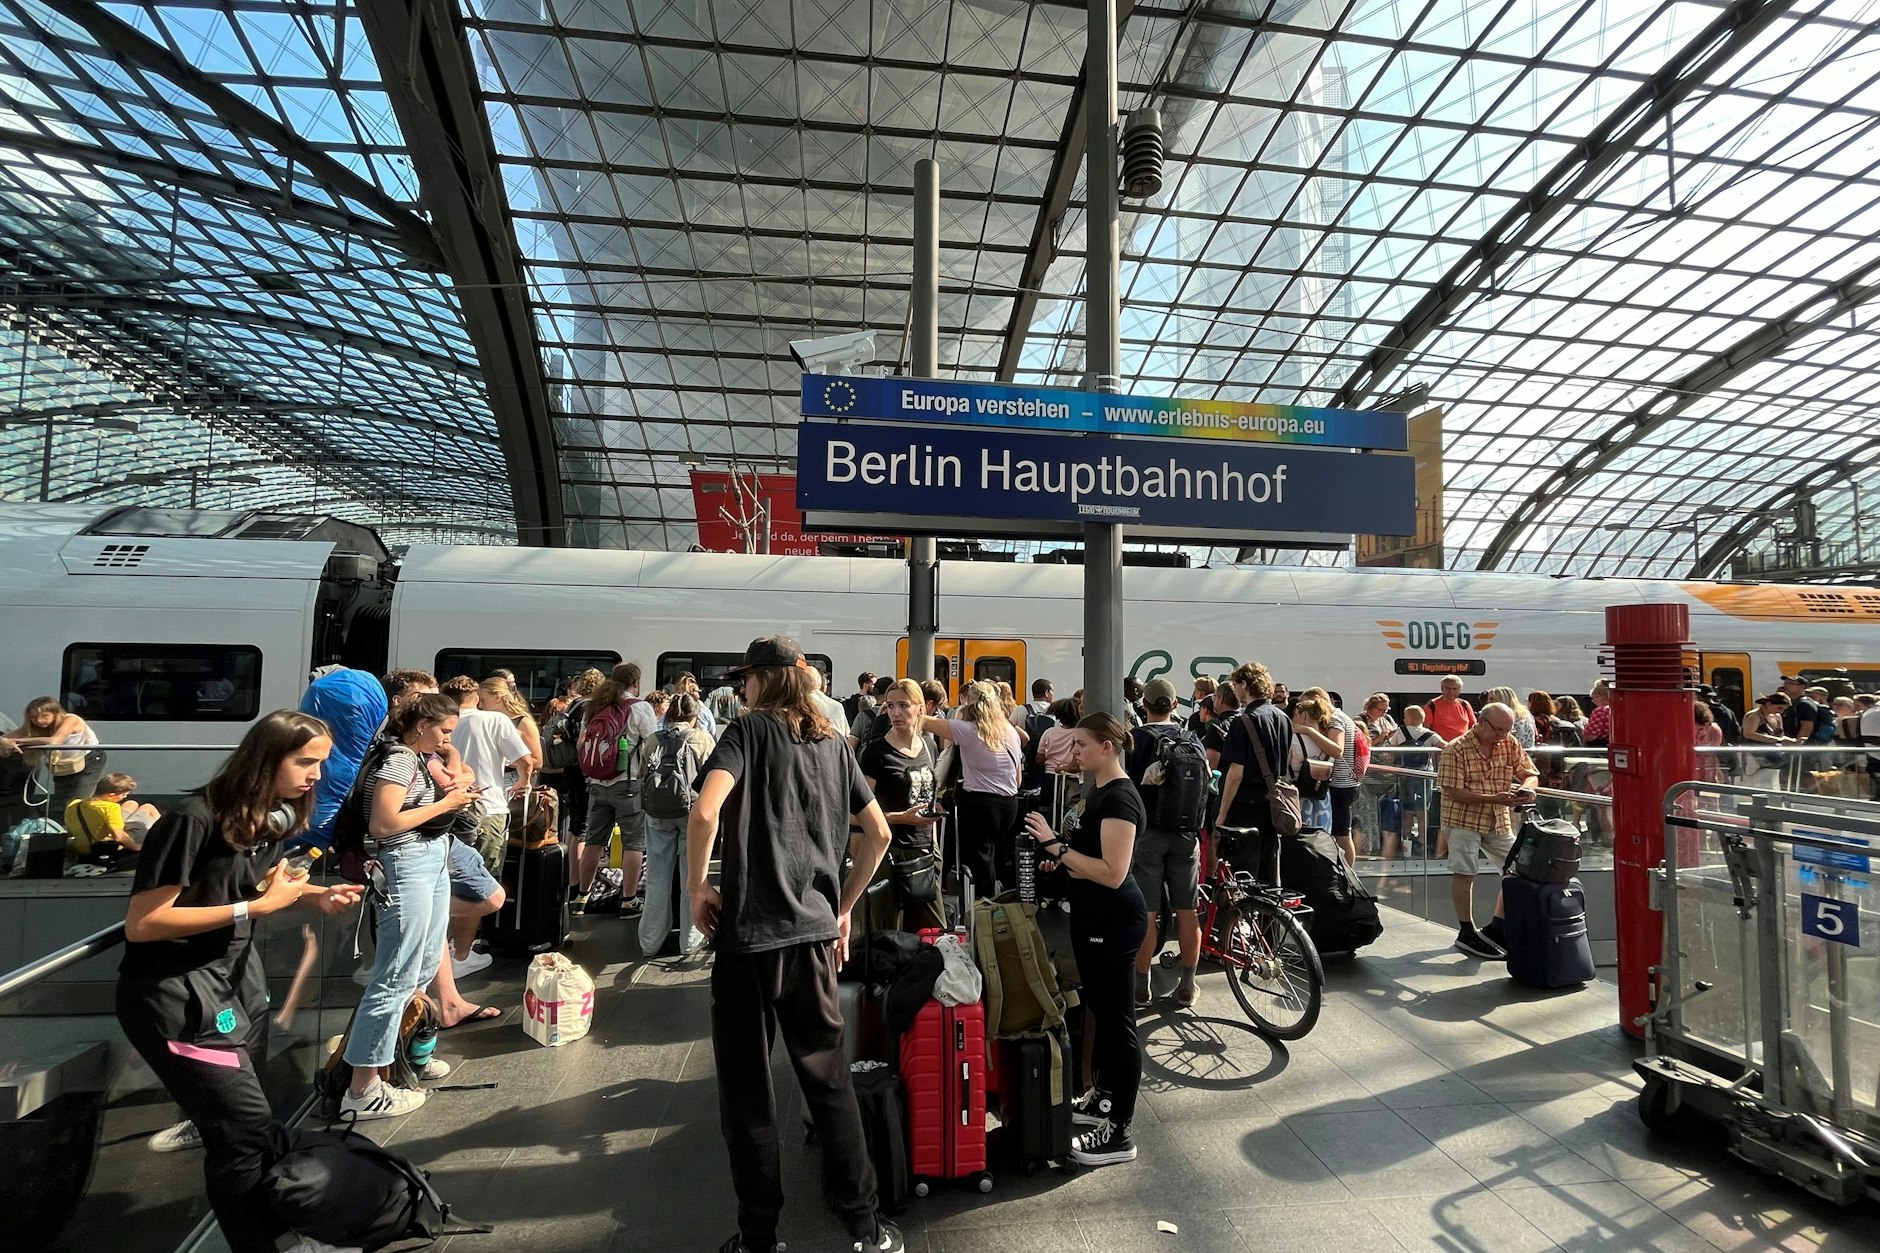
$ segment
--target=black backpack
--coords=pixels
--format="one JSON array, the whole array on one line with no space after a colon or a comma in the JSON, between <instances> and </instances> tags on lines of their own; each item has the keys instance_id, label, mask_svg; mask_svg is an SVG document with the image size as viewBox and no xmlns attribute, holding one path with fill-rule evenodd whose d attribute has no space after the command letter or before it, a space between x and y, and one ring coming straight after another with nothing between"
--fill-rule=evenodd
<instances>
[{"instance_id":1,"label":"black backpack","mask_svg":"<svg viewBox=\"0 0 1880 1253\"><path fill-rule=\"evenodd\" d=\"M1299 891L1312 911L1307 928L1315 947L1322 953L1354 952L1376 940L1382 934L1383 926L1376 899L1344 859L1337 845L1326 832L1311 830L1281 840L1280 881L1289 889Z\"/></svg>"},{"instance_id":2,"label":"black backpack","mask_svg":"<svg viewBox=\"0 0 1880 1253\"><path fill-rule=\"evenodd\" d=\"M1058 725L1057 719L1051 714L1035 712L1027 713L1024 729L1028 737L1024 752L1024 775L1020 790L1030 790L1042 787L1044 770L1038 754L1038 749L1043 733Z\"/></svg>"},{"instance_id":3,"label":"black backpack","mask_svg":"<svg viewBox=\"0 0 1880 1253\"><path fill-rule=\"evenodd\" d=\"M692 746L690 730L682 726L669 726L658 731L655 736L659 752L653 768L646 774L641 791L643 811L652 817L665 818L683 817L690 812L698 770L702 764L698 750Z\"/></svg>"},{"instance_id":4,"label":"black backpack","mask_svg":"<svg viewBox=\"0 0 1880 1253\"><path fill-rule=\"evenodd\" d=\"M294 1231L333 1246L371 1251L409 1239L435 1240L443 1235L492 1231L491 1226L451 1226L450 1209L432 1186L427 1171L346 1126L326 1130L274 1131L274 1162L262 1180L263 1194L276 1217Z\"/></svg>"},{"instance_id":5,"label":"black backpack","mask_svg":"<svg viewBox=\"0 0 1880 1253\"><path fill-rule=\"evenodd\" d=\"M543 768L549 770L565 770L578 765L580 732L586 701L582 699L572 702L565 708L553 714L540 728L544 759Z\"/></svg>"},{"instance_id":6,"label":"black backpack","mask_svg":"<svg viewBox=\"0 0 1880 1253\"><path fill-rule=\"evenodd\" d=\"M1150 824L1155 830L1185 834L1198 834L1205 823L1211 774L1205 751L1199 740L1178 725L1166 724L1172 728L1171 735L1148 730L1156 738L1154 762L1161 767L1161 780L1156 786L1154 811L1150 816Z\"/></svg>"}]
</instances>

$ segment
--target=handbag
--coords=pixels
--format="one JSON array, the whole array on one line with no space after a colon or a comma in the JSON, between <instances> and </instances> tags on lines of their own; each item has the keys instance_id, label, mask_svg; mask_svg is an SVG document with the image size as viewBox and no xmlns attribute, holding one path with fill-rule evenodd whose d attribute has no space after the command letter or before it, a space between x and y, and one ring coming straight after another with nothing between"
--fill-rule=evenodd
<instances>
[{"instance_id":1,"label":"handbag","mask_svg":"<svg viewBox=\"0 0 1880 1253\"><path fill-rule=\"evenodd\" d=\"M530 788L523 795L511 798L507 842L509 846L532 850L559 843L558 828L558 797L553 788L539 785Z\"/></svg>"},{"instance_id":2,"label":"handbag","mask_svg":"<svg viewBox=\"0 0 1880 1253\"><path fill-rule=\"evenodd\" d=\"M937 859L932 850L924 850L902 857L890 852L890 876L897 904L903 909L937 900L939 895L939 873Z\"/></svg>"}]
</instances>

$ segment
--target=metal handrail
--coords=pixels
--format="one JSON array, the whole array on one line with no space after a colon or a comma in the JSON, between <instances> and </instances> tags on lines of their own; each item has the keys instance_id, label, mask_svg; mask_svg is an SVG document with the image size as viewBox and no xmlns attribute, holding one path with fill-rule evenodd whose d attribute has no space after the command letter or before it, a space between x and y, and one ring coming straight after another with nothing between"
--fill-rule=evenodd
<instances>
[{"instance_id":1,"label":"metal handrail","mask_svg":"<svg viewBox=\"0 0 1880 1253\"><path fill-rule=\"evenodd\" d=\"M0 999L4 999L64 970L110 950L125 941L125 924L120 921L83 939L39 958L0 977Z\"/></svg>"},{"instance_id":2,"label":"metal handrail","mask_svg":"<svg viewBox=\"0 0 1880 1253\"><path fill-rule=\"evenodd\" d=\"M1561 789L1540 787L1535 789L1537 795L1595 805L1611 806L1612 797ZM1437 777L1433 771L1418 770L1392 766L1374 761L1367 770L1367 775L1380 773L1426 781L1434 781Z\"/></svg>"}]
</instances>

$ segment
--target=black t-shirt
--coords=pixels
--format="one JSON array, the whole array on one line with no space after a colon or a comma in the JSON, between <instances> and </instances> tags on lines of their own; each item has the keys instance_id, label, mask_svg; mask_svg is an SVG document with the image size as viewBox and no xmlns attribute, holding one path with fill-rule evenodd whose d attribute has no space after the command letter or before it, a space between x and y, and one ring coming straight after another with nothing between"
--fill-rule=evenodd
<instances>
[{"instance_id":1,"label":"black t-shirt","mask_svg":"<svg viewBox=\"0 0 1880 1253\"><path fill-rule=\"evenodd\" d=\"M169 886L181 887L175 905L186 908L219 906L256 898L260 884L278 859L281 847L277 841L256 846L252 852L238 852L225 840L204 799L196 794L162 817L149 831L138 861L131 889L133 894ZM174 976L237 956L249 944L248 927L232 925L179 939L127 942L120 968L124 975L158 978Z\"/></svg>"},{"instance_id":2,"label":"black t-shirt","mask_svg":"<svg viewBox=\"0 0 1880 1253\"><path fill-rule=\"evenodd\" d=\"M1218 716L1202 725L1197 733L1205 750L1219 754L1224 753L1232 726L1238 714L1227 716Z\"/></svg>"},{"instance_id":3,"label":"black t-shirt","mask_svg":"<svg viewBox=\"0 0 1880 1253\"><path fill-rule=\"evenodd\" d=\"M1815 729L1810 735L1817 735L1825 719L1829 717L1822 706L1809 697L1803 696L1794 699L1783 714L1784 734L1791 737L1799 736L1802 723L1808 723Z\"/></svg>"},{"instance_id":4,"label":"black t-shirt","mask_svg":"<svg viewBox=\"0 0 1880 1253\"><path fill-rule=\"evenodd\" d=\"M873 799L845 738L839 735L821 741L799 742L777 716L751 711L726 727L700 777L722 769L736 780L720 819L723 911L714 945L720 952L755 952L835 939L838 933L835 908L840 899L841 867L849 839L850 819Z\"/></svg>"},{"instance_id":5,"label":"black t-shirt","mask_svg":"<svg viewBox=\"0 0 1880 1253\"><path fill-rule=\"evenodd\" d=\"M1271 821L1267 772L1255 756L1254 735L1258 737L1265 762L1276 778L1284 778L1289 761L1293 732L1290 720L1284 711L1270 701L1262 700L1251 704L1234 717L1219 763L1224 773L1230 765L1241 765L1242 773L1231 811L1227 816L1225 826L1265 829Z\"/></svg>"},{"instance_id":6,"label":"black t-shirt","mask_svg":"<svg viewBox=\"0 0 1880 1253\"><path fill-rule=\"evenodd\" d=\"M905 755L885 737L866 742L860 749L857 760L862 775L875 780L875 797L885 812L892 813L928 804L934 798L935 786L934 762L922 737L916 736L913 756ZM926 848L931 846L933 828L891 824L890 829L896 844Z\"/></svg>"},{"instance_id":7,"label":"black t-shirt","mask_svg":"<svg viewBox=\"0 0 1880 1253\"><path fill-rule=\"evenodd\" d=\"M1104 818L1117 818L1133 823L1139 841L1148 830L1147 810L1137 786L1126 777L1094 788L1086 797L1083 806L1066 817L1064 839L1072 851L1101 859L1103 855L1101 832ZM1132 876L1126 876L1119 888L1112 889L1088 879L1072 877L1069 885L1074 925L1103 927L1111 922L1124 922L1145 911L1144 899Z\"/></svg>"}]
</instances>

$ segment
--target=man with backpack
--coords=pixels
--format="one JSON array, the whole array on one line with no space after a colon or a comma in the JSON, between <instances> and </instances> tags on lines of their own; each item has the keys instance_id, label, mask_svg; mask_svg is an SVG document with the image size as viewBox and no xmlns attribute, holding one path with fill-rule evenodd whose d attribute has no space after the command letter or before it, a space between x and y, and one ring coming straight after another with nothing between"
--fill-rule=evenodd
<instances>
[{"instance_id":1,"label":"man with backpack","mask_svg":"<svg viewBox=\"0 0 1880 1253\"><path fill-rule=\"evenodd\" d=\"M1177 697L1173 683L1157 677L1144 686L1143 703L1147 722L1131 732L1125 758L1125 771L1141 792L1149 827L1137 837L1132 858L1132 874L1150 910L1149 926L1136 960L1136 1005L1140 1010L1152 1004L1150 966L1159 947L1157 925L1164 887L1177 923L1181 957L1181 975L1175 998L1181 1007L1192 1007L1196 997L1195 977L1201 948L1197 909L1199 882L1198 842L1209 798L1210 769L1200 740L1172 719Z\"/></svg>"},{"instance_id":2,"label":"man with backpack","mask_svg":"<svg viewBox=\"0 0 1880 1253\"><path fill-rule=\"evenodd\" d=\"M617 825L622 839L622 916L638 916L637 896L644 849L644 824L635 747L657 731L657 718L650 705L638 696L642 670L637 663L618 663L590 698L578 747L578 764L588 783L589 815L576 868L577 896L584 901L607 854Z\"/></svg>"}]
</instances>

